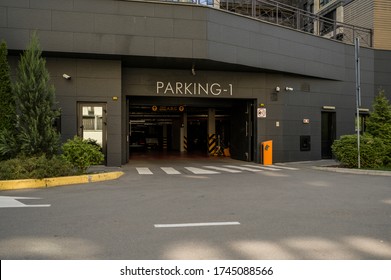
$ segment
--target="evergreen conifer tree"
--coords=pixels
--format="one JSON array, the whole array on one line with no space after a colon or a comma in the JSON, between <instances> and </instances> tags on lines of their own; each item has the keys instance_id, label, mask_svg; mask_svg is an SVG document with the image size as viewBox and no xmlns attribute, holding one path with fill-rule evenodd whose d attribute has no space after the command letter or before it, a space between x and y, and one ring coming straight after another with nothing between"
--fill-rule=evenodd
<instances>
[{"instance_id":1,"label":"evergreen conifer tree","mask_svg":"<svg viewBox=\"0 0 391 280\"><path fill-rule=\"evenodd\" d=\"M13 88L15 94L16 102L17 121L15 134L19 146L19 153L27 156L31 156L45 154L50 157L58 151L60 140L59 135L53 125L55 119L58 115L59 111L54 110L55 100L55 90L53 85L49 85L49 74L46 68L46 60L43 58L38 39L34 32L29 45L21 57L18 66L17 79Z\"/></svg>"},{"instance_id":2,"label":"evergreen conifer tree","mask_svg":"<svg viewBox=\"0 0 391 280\"><path fill-rule=\"evenodd\" d=\"M10 130L14 126L15 118L15 104L11 89L10 68L7 58L8 53L6 44L3 40L0 45L0 132L6 130Z\"/></svg>"},{"instance_id":3,"label":"evergreen conifer tree","mask_svg":"<svg viewBox=\"0 0 391 280\"><path fill-rule=\"evenodd\" d=\"M0 45L0 160L7 159L15 155L16 149L16 142L13 134L16 121L15 104L15 100L13 96L10 75L10 67L8 63L7 57L8 53L6 44L3 40Z\"/></svg>"},{"instance_id":4,"label":"evergreen conifer tree","mask_svg":"<svg viewBox=\"0 0 391 280\"><path fill-rule=\"evenodd\" d=\"M379 94L375 98L373 105L373 111L370 115L366 122L367 132L373 136L380 138L391 146L391 106L386 96L385 95L384 90L380 90Z\"/></svg>"}]
</instances>

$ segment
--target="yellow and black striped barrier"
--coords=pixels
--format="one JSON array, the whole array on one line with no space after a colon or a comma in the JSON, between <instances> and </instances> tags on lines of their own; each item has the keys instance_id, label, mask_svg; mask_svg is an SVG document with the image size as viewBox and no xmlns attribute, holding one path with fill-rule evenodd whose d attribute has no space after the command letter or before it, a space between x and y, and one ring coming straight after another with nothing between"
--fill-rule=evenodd
<instances>
[{"instance_id":1,"label":"yellow and black striped barrier","mask_svg":"<svg viewBox=\"0 0 391 280\"><path fill-rule=\"evenodd\" d=\"M184 144L183 142L184 146L184 149L187 153L188 149L188 145L187 136L184 136Z\"/></svg>"},{"instance_id":2,"label":"yellow and black striped barrier","mask_svg":"<svg viewBox=\"0 0 391 280\"><path fill-rule=\"evenodd\" d=\"M168 141L167 137L163 137L162 145L164 150L167 150L168 146Z\"/></svg>"},{"instance_id":3,"label":"yellow and black striped barrier","mask_svg":"<svg viewBox=\"0 0 391 280\"><path fill-rule=\"evenodd\" d=\"M208 152L210 156L211 156L216 154L217 146L216 135L214 134L209 134L208 141Z\"/></svg>"}]
</instances>

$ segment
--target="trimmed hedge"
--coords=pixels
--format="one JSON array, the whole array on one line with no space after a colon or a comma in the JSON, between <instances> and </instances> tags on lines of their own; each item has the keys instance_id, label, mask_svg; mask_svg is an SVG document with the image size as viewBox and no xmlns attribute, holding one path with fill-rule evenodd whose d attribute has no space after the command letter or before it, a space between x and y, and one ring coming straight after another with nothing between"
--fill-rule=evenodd
<instances>
[{"instance_id":1,"label":"trimmed hedge","mask_svg":"<svg viewBox=\"0 0 391 280\"><path fill-rule=\"evenodd\" d=\"M379 168L387 165L388 161L388 154L390 150L389 146L385 144L383 140L379 138L372 136L368 134L365 134L360 137L360 162L362 168ZM335 140L332 146L332 150L337 160L341 162L344 167L353 168L357 168L358 164L357 141L357 135L343 135L339 140Z\"/></svg>"},{"instance_id":2,"label":"trimmed hedge","mask_svg":"<svg viewBox=\"0 0 391 280\"><path fill-rule=\"evenodd\" d=\"M63 157L69 162L77 169L79 173L85 173L90 166L100 164L104 161L104 155L101 151L101 147L92 140L88 139L88 140L81 139L83 138L76 136L72 139L70 139L62 146L63 152Z\"/></svg>"},{"instance_id":3,"label":"trimmed hedge","mask_svg":"<svg viewBox=\"0 0 391 280\"><path fill-rule=\"evenodd\" d=\"M61 156L53 156L52 158L48 158L44 155L37 157L20 157L4 161L0 161L0 180L32 179L40 179L54 177L68 176L76 174L75 170L72 165Z\"/></svg>"}]
</instances>

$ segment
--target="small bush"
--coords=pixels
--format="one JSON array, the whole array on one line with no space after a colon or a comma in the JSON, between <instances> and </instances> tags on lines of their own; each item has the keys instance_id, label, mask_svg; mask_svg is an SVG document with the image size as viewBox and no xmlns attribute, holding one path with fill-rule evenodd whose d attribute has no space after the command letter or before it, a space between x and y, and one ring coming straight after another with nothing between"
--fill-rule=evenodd
<instances>
[{"instance_id":1,"label":"small bush","mask_svg":"<svg viewBox=\"0 0 391 280\"><path fill-rule=\"evenodd\" d=\"M86 173L87 169L92 165L101 164L104 160L104 155L100 150L100 146L93 143L89 140L85 140L76 136L72 139L67 141L62 147L63 151L63 157L69 162L77 169L79 173Z\"/></svg>"},{"instance_id":2,"label":"small bush","mask_svg":"<svg viewBox=\"0 0 391 280\"><path fill-rule=\"evenodd\" d=\"M383 140L379 138L373 137L369 134L365 134L360 137L360 160L362 168L379 168L386 165L388 159L387 155L388 151L388 146L384 144ZM335 140L332 146L332 150L337 160L341 162L343 166L350 168L357 168L358 164L357 141L357 135L344 135L339 140Z\"/></svg>"},{"instance_id":3,"label":"small bush","mask_svg":"<svg viewBox=\"0 0 391 280\"><path fill-rule=\"evenodd\" d=\"M53 156L52 158L48 158L44 155L37 157L21 157L8 160L0 162L0 180L30 179L41 179L45 178L67 176L76 174L75 173L73 166L63 158L58 156Z\"/></svg>"}]
</instances>

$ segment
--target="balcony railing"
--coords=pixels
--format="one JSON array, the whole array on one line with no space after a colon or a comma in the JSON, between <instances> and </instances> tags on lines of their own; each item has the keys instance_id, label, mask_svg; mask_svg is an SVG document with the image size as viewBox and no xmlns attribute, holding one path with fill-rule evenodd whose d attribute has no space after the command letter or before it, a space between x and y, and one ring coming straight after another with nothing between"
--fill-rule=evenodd
<instances>
[{"instance_id":1,"label":"balcony railing","mask_svg":"<svg viewBox=\"0 0 391 280\"><path fill-rule=\"evenodd\" d=\"M205 5L225 10L242 15L248 16L259 20L268 22L326 38L341 41L348 44L354 44L354 40L358 37L362 46L367 47L372 47L372 29L352 25L340 22L314 14L310 12L272 0L160 0L164 2L190 3L198 5Z\"/></svg>"}]
</instances>

